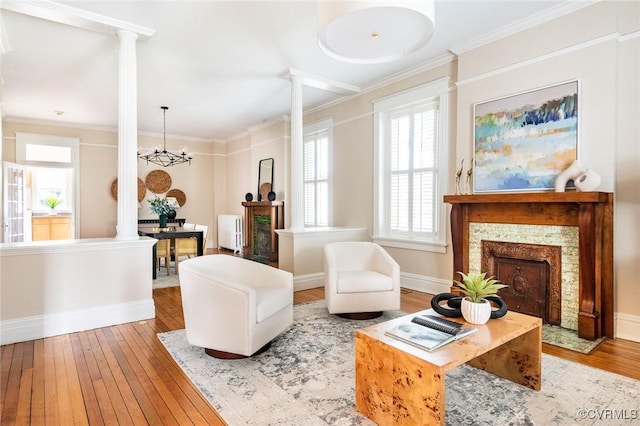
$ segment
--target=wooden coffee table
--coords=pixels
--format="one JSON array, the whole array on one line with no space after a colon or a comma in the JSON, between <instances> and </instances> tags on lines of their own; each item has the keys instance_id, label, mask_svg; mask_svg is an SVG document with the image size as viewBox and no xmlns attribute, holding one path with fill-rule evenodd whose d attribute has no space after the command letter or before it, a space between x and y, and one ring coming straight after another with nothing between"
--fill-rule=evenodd
<instances>
[{"instance_id":1,"label":"wooden coffee table","mask_svg":"<svg viewBox=\"0 0 640 426\"><path fill-rule=\"evenodd\" d=\"M356 331L356 410L381 425L445 424L445 373L461 364L466 363L538 391L541 386L541 319L509 311L503 318L490 320L486 325L476 325L478 331L431 353L387 336L383 333L399 323L409 321L414 316L420 314L437 315L433 310L425 310ZM465 322L460 318L456 321Z\"/></svg>"}]
</instances>

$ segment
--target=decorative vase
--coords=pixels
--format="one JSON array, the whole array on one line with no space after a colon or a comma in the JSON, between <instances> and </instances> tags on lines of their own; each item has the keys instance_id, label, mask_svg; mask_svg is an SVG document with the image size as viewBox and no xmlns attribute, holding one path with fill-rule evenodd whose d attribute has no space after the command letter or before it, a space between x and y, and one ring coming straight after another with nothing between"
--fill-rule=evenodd
<instances>
[{"instance_id":1,"label":"decorative vase","mask_svg":"<svg viewBox=\"0 0 640 426\"><path fill-rule=\"evenodd\" d=\"M159 227L162 228L166 228L167 226L167 215L165 214L160 214L159 217Z\"/></svg>"},{"instance_id":2,"label":"decorative vase","mask_svg":"<svg viewBox=\"0 0 640 426\"><path fill-rule=\"evenodd\" d=\"M177 215L177 211L175 210L171 211L173 212L168 213L167 217L169 218L167 219L173 220L175 219Z\"/></svg>"},{"instance_id":3,"label":"decorative vase","mask_svg":"<svg viewBox=\"0 0 640 426\"><path fill-rule=\"evenodd\" d=\"M468 322L474 324L485 324L489 319L491 315L491 303L483 298L481 303L476 303L471 301L468 297L463 297L461 305L461 310L463 318Z\"/></svg>"}]
</instances>

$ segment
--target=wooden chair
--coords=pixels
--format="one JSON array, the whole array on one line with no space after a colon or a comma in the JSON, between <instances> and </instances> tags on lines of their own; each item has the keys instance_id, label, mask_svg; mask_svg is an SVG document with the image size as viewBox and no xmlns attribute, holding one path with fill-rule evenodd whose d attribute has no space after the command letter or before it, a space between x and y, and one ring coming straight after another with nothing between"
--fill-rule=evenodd
<instances>
[{"instance_id":1,"label":"wooden chair","mask_svg":"<svg viewBox=\"0 0 640 426\"><path fill-rule=\"evenodd\" d=\"M203 248L202 246L203 255L206 251L206 250L208 239L208 226L204 225L199 225L195 224L195 230L199 230L203 231Z\"/></svg>"},{"instance_id":2,"label":"wooden chair","mask_svg":"<svg viewBox=\"0 0 640 426\"><path fill-rule=\"evenodd\" d=\"M157 269L160 270L161 266L161 259L165 258L164 259L164 265L167 270L167 275L171 274L170 273L170 262L171 258L170 239L160 239L156 244L156 255Z\"/></svg>"},{"instance_id":3,"label":"wooden chair","mask_svg":"<svg viewBox=\"0 0 640 426\"><path fill-rule=\"evenodd\" d=\"M197 257L198 253L198 247L197 245L198 241L196 237L192 237L188 238L176 238L174 244L174 251L175 269L177 274L178 272L180 257L187 256L189 259L192 256Z\"/></svg>"},{"instance_id":4,"label":"wooden chair","mask_svg":"<svg viewBox=\"0 0 640 426\"><path fill-rule=\"evenodd\" d=\"M198 256L198 239L194 236L189 238L176 238L174 244L173 250L175 262L176 273L178 273L178 268L179 258L182 256L186 256L189 258ZM208 226L204 225L199 225L195 224L193 229L203 231L203 244L202 251L205 252L208 236ZM185 223L183 227L190 224Z\"/></svg>"},{"instance_id":5,"label":"wooden chair","mask_svg":"<svg viewBox=\"0 0 640 426\"><path fill-rule=\"evenodd\" d=\"M185 222L182 227L186 230L191 230L195 229L196 225L192 223L189 223Z\"/></svg>"}]
</instances>

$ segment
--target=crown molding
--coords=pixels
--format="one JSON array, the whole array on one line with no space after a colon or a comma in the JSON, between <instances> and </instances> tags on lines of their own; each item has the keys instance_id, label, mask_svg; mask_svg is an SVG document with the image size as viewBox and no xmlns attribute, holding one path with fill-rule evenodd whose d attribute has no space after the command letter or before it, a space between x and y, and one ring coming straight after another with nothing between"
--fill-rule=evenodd
<instances>
[{"instance_id":1,"label":"crown molding","mask_svg":"<svg viewBox=\"0 0 640 426\"><path fill-rule=\"evenodd\" d=\"M83 130L109 132L110 133L118 133L118 127L102 126L80 123L58 121L42 119L18 117L5 117L2 121L10 123L36 125L69 128L74 128ZM167 138L203 143L222 143L225 141L196 137L171 134L167 134ZM155 137L162 138L164 134L159 132L138 131L136 135L141 136Z\"/></svg>"},{"instance_id":2,"label":"crown molding","mask_svg":"<svg viewBox=\"0 0 640 426\"><path fill-rule=\"evenodd\" d=\"M449 50L454 54L458 55L523 31L550 21L600 2L603 0L583 0L581 1L568 1L552 8L548 9L512 23L485 34L478 38L452 46Z\"/></svg>"},{"instance_id":3,"label":"crown molding","mask_svg":"<svg viewBox=\"0 0 640 426\"><path fill-rule=\"evenodd\" d=\"M540 62L586 48L614 40L619 40L618 32L610 34L560 49L509 65L499 68L461 80L459 80L454 84L458 87L497 75Z\"/></svg>"},{"instance_id":4,"label":"crown molding","mask_svg":"<svg viewBox=\"0 0 640 426\"><path fill-rule=\"evenodd\" d=\"M336 93L342 95L347 95L356 94L362 91L360 87L343 83L307 73L290 67L289 69L281 73L279 77L291 80L292 79L297 78L302 85Z\"/></svg>"},{"instance_id":5,"label":"crown molding","mask_svg":"<svg viewBox=\"0 0 640 426\"><path fill-rule=\"evenodd\" d=\"M155 32L155 30L106 16L47 0L3 0L0 4L0 8L14 12L63 24L69 25L74 27L111 35L117 35L119 31L127 31L136 33L139 39L145 41L149 39Z\"/></svg>"},{"instance_id":6,"label":"crown molding","mask_svg":"<svg viewBox=\"0 0 640 426\"><path fill-rule=\"evenodd\" d=\"M420 74L447 64L453 62L458 58L451 53L446 53L425 63L419 65L396 73L385 76L384 78L362 88L360 93L348 96L344 96L314 107L305 110L305 115L314 113L321 110L335 106L353 99L359 96L366 94Z\"/></svg>"},{"instance_id":7,"label":"crown molding","mask_svg":"<svg viewBox=\"0 0 640 426\"><path fill-rule=\"evenodd\" d=\"M619 36L618 39L620 42L625 42L640 37L640 31L636 31L634 32L622 35Z\"/></svg>"},{"instance_id":8,"label":"crown molding","mask_svg":"<svg viewBox=\"0 0 640 426\"><path fill-rule=\"evenodd\" d=\"M4 23L2 21L2 17L0 13L0 55L6 54L7 53L11 51L10 45L6 34Z\"/></svg>"}]
</instances>

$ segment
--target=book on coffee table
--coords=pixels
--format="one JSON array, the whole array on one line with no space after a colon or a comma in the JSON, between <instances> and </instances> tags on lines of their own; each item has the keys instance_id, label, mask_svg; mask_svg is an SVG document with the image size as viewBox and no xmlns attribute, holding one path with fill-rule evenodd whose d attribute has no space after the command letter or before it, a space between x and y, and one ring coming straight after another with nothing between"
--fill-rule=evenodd
<instances>
[{"instance_id":1,"label":"book on coffee table","mask_svg":"<svg viewBox=\"0 0 640 426\"><path fill-rule=\"evenodd\" d=\"M477 328L447 320L442 318L430 315L417 315L408 322L400 324L386 331L384 334L428 351L433 351L449 343L460 339L477 331Z\"/></svg>"}]
</instances>

